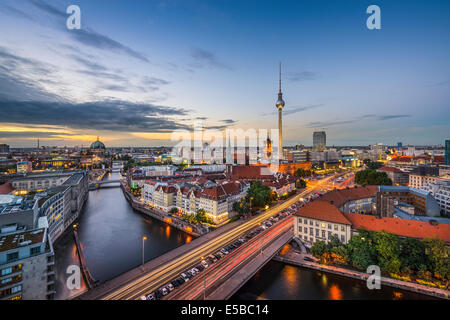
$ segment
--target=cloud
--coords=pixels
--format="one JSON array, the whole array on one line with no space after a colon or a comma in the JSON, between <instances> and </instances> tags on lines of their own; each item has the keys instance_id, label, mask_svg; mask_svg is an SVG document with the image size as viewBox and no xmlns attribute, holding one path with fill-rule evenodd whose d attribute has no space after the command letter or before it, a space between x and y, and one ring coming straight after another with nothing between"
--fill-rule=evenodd
<instances>
[{"instance_id":1,"label":"cloud","mask_svg":"<svg viewBox=\"0 0 450 320\"><path fill-rule=\"evenodd\" d=\"M220 61L216 56L216 55L211 52L198 48L194 48L191 52L191 56L194 60L195 61L191 66L195 68L217 68L221 69L232 70L232 68L228 65Z\"/></svg>"},{"instance_id":2,"label":"cloud","mask_svg":"<svg viewBox=\"0 0 450 320\"><path fill-rule=\"evenodd\" d=\"M84 45L103 50L110 50L124 53L144 62L148 63L149 61L144 55L117 41L105 35L99 33L89 28L85 27L78 29L68 30L65 26L65 21L68 16L65 12L46 3L45 1L29 0L34 6L60 20L58 23L59 27L64 21L64 30L75 40Z\"/></svg>"},{"instance_id":3,"label":"cloud","mask_svg":"<svg viewBox=\"0 0 450 320\"><path fill-rule=\"evenodd\" d=\"M225 120L220 120L223 122L227 124L233 124L237 123L237 121L232 119L223 119Z\"/></svg>"},{"instance_id":4,"label":"cloud","mask_svg":"<svg viewBox=\"0 0 450 320\"><path fill-rule=\"evenodd\" d=\"M313 105L304 106L300 106L286 107L283 111L283 115L289 115L313 109L324 106L322 105L324 104L315 104ZM279 112L277 111L273 111L273 112L262 114L260 115L264 116L275 115Z\"/></svg>"},{"instance_id":5,"label":"cloud","mask_svg":"<svg viewBox=\"0 0 450 320\"><path fill-rule=\"evenodd\" d=\"M0 122L24 124L65 126L69 128L137 132L170 132L176 129L189 129L190 127L179 122L172 118L173 116L186 115L189 111L185 109L160 106L149 104L142 104L119 101L102 101L83 103L78 104L63 102L18 101L17 101L0 100Z\"/></svg>"},{"instance_id":6,"label":"cloud","mask_svg":"<svg viewBox=\"0 0 450 320\"><path fill-rule=\"evenodd\" d=\"M340 125L354 123L359 122L363 120L370 119L372 119L376 121L384 121L388 120L401 118L410 117L410 115L404 115L406 114L398 115L383 115L367 114L356 118L347 120L331 121L319 121L311 122L306 125L306 127L311 128L327 127Z\"/></svg>"},{"instance_id":7,"label":"cloud","mask_svg":"<svg viewBox=\"0 0 450 320\"><path fill-rule=\"evenodd\" d=\"M124 45L119 42L99 33L87 28L68 30L69 34L76 40L84 45L93 47L98 49L107 50L112 50L122 52L127 54L137 59L148 63L149 61L144 55Z\"/></svg>"},{"instance_id":8,"label":"cloud","mask_svg":"<svg viewBox=\"0 0 450 320\"><path fill-rule=\"evenodd\" d=\"M294 82L307 81L314 80L317 78L317 74L313 72L307 71L302 71L298 72L287 72L285 76L286 76L287 79Z\"/></svg>"},{"instance_id":9,"label":"cloud","mask_svg":"<svg viewBox=\"0 0 450 320\"><path fill-rule=\"evenodd\" d=\"M378 116L377 120L382 121L394 119L401 118L410 117L410 115L406 115L405 114L401 115L390 115Z\"/></svg>"}]
</instances>

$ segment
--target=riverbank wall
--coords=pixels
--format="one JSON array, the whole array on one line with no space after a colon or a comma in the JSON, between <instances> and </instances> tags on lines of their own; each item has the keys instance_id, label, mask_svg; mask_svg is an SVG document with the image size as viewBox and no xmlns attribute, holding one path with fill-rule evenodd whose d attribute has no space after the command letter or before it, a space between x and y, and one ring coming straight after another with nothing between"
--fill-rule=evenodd
<instances>
[{"instance_id":1,"label":"riverbank wall","mask_svg":"<svg viewBox=\"0 0 450 320\"><path fill-rule=\"evenodd\" d=\"M274 257L273 260L295 266L308 268L320 271L334 274L345 277L349 277L357 280L366 281L372 275L365 273L356 271L327 265L323 265L315 262L305 261L304 257L308 255L295 252L292 248L283 254L280 254ZM450 291L442 289L430 287L416 283L408 282L385 277L381 277L381 285L384 285L421 294L432 296L438 298L449 300Z\"/></svg>"},{"instance_id":2,"label":"riverbank wall","mask_svg":"<svg viewBox=\"0 0 450 320\"><path fill-rule=\"evenodd\" d=\"M176 217L171 217L164 214L155 210L153 210L144 204L138 201L136 201L129 191L124 187L123 183L121 183L121 188L126 199L132 207L132 208L141 213L159 220L169 225L194 237L198 237L204 234L201 230L195 230L196 227L190 225L186 223L182 220Z\"/></svg>"}]
</instances>

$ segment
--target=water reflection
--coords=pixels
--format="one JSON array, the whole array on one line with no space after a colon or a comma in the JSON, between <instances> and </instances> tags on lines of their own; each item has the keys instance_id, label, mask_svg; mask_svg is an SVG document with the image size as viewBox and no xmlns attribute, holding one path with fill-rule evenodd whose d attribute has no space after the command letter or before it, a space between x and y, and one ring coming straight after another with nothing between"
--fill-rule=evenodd
<instances>
[{"instance_id":1,"label":"water reflection","mask_svg":"<svg viewBox=\"0 0 450 320\"><path fill-rule=\"evenodd\" d=\"M393 300L405 299L409 300L418 299L434 299L433 297L422 295L385 286L380 290L369 290L364 281L339 276L284 264L279 262L270 261L231 298L238 300L273 299L284 300L367 300L382 299Z\"/></svg>"}]
</instances>

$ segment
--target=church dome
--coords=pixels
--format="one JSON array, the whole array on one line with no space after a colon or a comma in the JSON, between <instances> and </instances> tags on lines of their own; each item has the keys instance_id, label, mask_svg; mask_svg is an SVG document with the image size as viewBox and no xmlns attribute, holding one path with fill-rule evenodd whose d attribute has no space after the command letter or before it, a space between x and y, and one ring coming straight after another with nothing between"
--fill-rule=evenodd
<instances>
[{"instance_id":1,"label":"church dome","mask_svg":"<svg viewBox=\"0 0 450 320\"><path fill-rule=\"evenodd\" d=\"M100 141L98 137L97 136L97 141L93 142L90 147L90 149L99 150L105 150L106 148L104 144Z\"/></svg>"}]
</instances>

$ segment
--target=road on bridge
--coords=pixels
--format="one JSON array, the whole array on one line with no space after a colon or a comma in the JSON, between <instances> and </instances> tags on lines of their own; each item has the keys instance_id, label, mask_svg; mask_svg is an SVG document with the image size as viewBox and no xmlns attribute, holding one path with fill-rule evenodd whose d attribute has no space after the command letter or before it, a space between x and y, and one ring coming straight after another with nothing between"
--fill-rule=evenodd
<instances>
[{"instance_id":1,"label":"road on bridge","mask_svg":"<svg viewBox=\"0 0 450 320\"><path fill-rule=\"evenodd\" d=\"M234 274L263 252L267 246L284 234L288 232L292 233L293 221L293 217L289 216L245 243L221 259L209 266L198 275L167 296L167 299L178 300L186 300L203 299L215 290L226 281Z\"/></svg>"}]
</instances>

